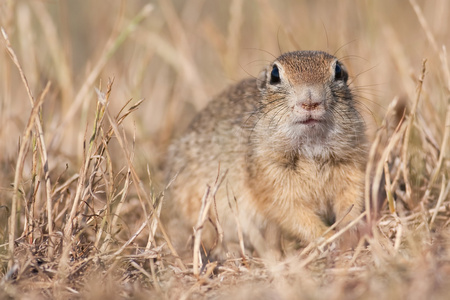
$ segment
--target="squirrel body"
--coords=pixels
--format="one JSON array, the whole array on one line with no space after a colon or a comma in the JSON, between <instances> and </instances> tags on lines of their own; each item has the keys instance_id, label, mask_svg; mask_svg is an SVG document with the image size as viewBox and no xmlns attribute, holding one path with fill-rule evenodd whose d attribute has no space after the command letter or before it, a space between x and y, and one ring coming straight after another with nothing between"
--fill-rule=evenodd
<instances>
[{"instance_id":1,"label":"squirrel body","mask_svg":"<svg viewBox=\"0 0 450 300\"><path fill-rule=\"evenodd\" d=\"M227 89L210 102L195 118L186 132L169 147L167 170L168 179L176 177L167 200L171 218L179 218L182 226L191 230L197 221L206 184L213 186L219 174L227 174L216 195L210 211L210 222L204 225L203 242L209 248L217 242L217 231L212 223L218 221L223 229L223 240L224 244L238 241L236 218L242 230L246 246L262 255L277 244L279 235L305 243L321 237L334 222L345 216L341 227L359 216L363 209L364 172L367 156L365 130L365 123L355 106L356 102L347 83L348 75L344 66L334 56L318 51L297 51L283 54L263 70L258 78L245 79ZM276 241L267 241L270 232L276 232Z\"/></svg>"}]
</instances>

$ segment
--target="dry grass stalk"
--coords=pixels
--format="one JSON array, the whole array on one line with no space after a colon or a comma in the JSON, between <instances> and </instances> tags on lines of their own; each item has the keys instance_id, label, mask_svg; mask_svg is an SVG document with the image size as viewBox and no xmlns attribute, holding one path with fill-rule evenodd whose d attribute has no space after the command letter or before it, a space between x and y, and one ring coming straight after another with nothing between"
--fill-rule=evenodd
<instances>
[{"instance_id":1,"label":"dry grass stalk","mask_svg":"<svg viewBox=\"0 0 450 300\"><path fill-rule=\"evenodd\" d=\"M33 2L31 5L36 14L40 16L38 19L44 31L46 40L49 47L50 54L54 64L58 66L56 70L58 73L56 77L61 88L63 95L64 99L72 99L73 81L71 73L67 55L60 42L58 35L58 29L56 24L52 20L52 18L43 3L37 2Z\"/></svg>"},{"instance_id":2,"label":"dry grass stalk","mask_svg":"<svg viewBox=\"0 0 450 300\"><path fill-rule=\"evenodd\" d=\"M206 188L201 201L202 204L199 213L197 223L194 230L193 258L193 272L194 276L198 277L200 273L200 269L199 262L201 265L201 256L200 249L203 227L205 223L209 217L211 210L211 205L214 203L216 194L218 190L226 176L227 172L222 175L219 174L211 194L211 188L208 184Z\"/></svg>"},{"instance_id":3,"label":"dry grass stalk","mask_svg":"<svg viewBox=\"0 0 450 300\"><path fill-rule=\"evenodd\" d=\"M422 90L423 82L425 76L426 66L426 58L422 64L422 70L420 78L419 78L416 92L416 96L406 128L406 131L403 139L402 156L402 171L403 177L406 187L406 193L407 201L410 202L411 200L411 185L409 179L409 173L408 150L411 132L416 116L417 109Z\"/></svg>"},{"instance_id":4,"label":"dry grass stalk","mask_svg":"<svg viewBox=\"0 0 450 300\"><path fill-rule=\"evenodd\" d=\"M63 123L60 125L52 138L52 145L58 141L64 129L73 119L76 115L84 101L89 97L87 97L90 92L100 73L108 61L117 50L124 42L128 36L132 33L135 27L147 17L153 9L152 5L148 4L142 8L142 9L128 25L125 29L116 36L112 36L107 42L101 55L96 64L91 71L84 82L71 105L65 118Z\"/></svg>"},{"instance_id":5,"label":"dry grass stalk","mask_svg":"<svg viewBox=\"0 0 450 300\"><path fill-rule=\"evenodd\" d=\"M235 204L235 208L234 209L230 200L230 196L228 194L228 188L227 190L228 202L230 209L232 212L235 218L236 225L239 243L239 247L241 252L241 257L245 259L247 256L246 254L244 242L244 238L241 225L238 217L239 215L239 210L237 201L236 197L233 196L234 204ZM219 220L217 210L216 212L216 216L218 221L217 223L217 227L220 228L219 231L219 241L221 242L223 239L223 229L221 228Z\"/></svg>"},{"instance_id":6,"label":"dry grass stalk","mask_svg":"<svg viewBox=\"0 0 450 300\"><path fill-rule=\"evenodd\" d=\"M414 10L420 23L424 30L427 38L433 48L435 52L438 52L439 47L435 39L423 13L422 10L418 4L416 0L410 0L410 3Z\"/></svg>"},{"instance_id":7,"label":"dry grass stalk","mask_svg":"<svg viewBox=\"0 0 450 300\"><path fill-rule=\"evenodd\" d=\"M25 159L26 151L28 151L28 145L33 125L36 126L39 139L39 146L44 167L45 178L47 191L48 231L49 236L53 237L52 216L52 208L50 195L51 193L51 185L49 176L47 152L43 138L43 133L42 126L39 119L39 111L51 84L48 82L37 102L35 101L25 75L17 57L10 43L8 36L2 27L1 29L8 53L19 71L22 80L28 95L32 108L30 116L22 139L23 141L19 150L19 154L16 167L16 171L14 181L14 189L11 210L10 224L9 247L10 254L12 255L11 262L13 259L16 224L16 219L17 203L19 195L19 183L21 180ZM53 256L53 243L52 241L49 247L49 255Z\"/></svg>"},{"instance_id":8,"label":"dry grass stalk","mask_svg":"<svg viewBox=\"0 0 450 300\"><path fill-rule=\"evenodd\" d=\"M200 250L201 238L204 224L208 218L210 207L212 203L212 197L210 197L210 186L207 186L204 194L201 201L202 204L200 210L197 223L195 227L194 237L193 256L193 272L195 276L199 276L199 264L201 264L201 255Z\"/></svg>"},{"instance_id":9,"label":"dry grass stalk","mask_svg":"<svg viewBox=\"0 0 450 300\"><path fill-rule=\"evenodd\" d=\"M382 122L381 126L378 130L370 148L368 162L366 167L365 182L365 205L368 217L368 222L369 228L372 228L372 220L377 217L378 213L377 208L378 189L381 179L380 163L384 163L387 159L389 154L396 143L398 138L402 137L402 132L396 135L397 139L392 138L389 143L389 146L385 148L382 156L376 169L376 174L374 179L372 179L372 171L376 162L376 155L379 148L382 137L387 126L386 122L388 118L393 112L397 104L398 98L395 98L389 105Z\"/></svg>"},{"instance_id":10,"label":"dry grass stalk","mask_svg":"<svg viewBox=\"0 0 450 300\"><path fill-rule=\"evenodd\" d=\"M446 189L445 178L446 177L442 176L441 189L438 200L436 204L436 206L430 221L429 227L432 228L433 224L434 223L440 208L444 200L445 195L447 194L446 191L447 190L448 191L450 184L450 182L447 186L447 189Z\"/></svg>"},{"instance_id":11,"label":"dry grass stalk","mask_svg":"<svg viewBox=\"0 0 450 300\"><path fill-rule=\"evenodd\" d=\"M49 170L48 154L44 138L44 133L42 129L41 121L36 119L36 124L38 139L38 143L42 160L44 172L44 179L46 184L47 212L47 227L49 238L48 254L48 258L52 258L54 254L54 249L55 239L53 229L53 213L52 194L52 187ZM38 102L43 103L44 99L48 92L50 88L50 82L48 82L42 93L39 98Z\"/></svg>"},{"instance_id":12,"label":"dry grass stalk","mask_svg":"<svg viewBox=\"0 0 450 300\"><path fill-rule=\"evenodd\" d=\"M105 95L109 95L112 83L111 82L106 94L98 93L99 101L105 105L105 109L106 115L117 138L124 155L132 176L135 187L145 215L149 217L153 217L157 222L161 232L165 239L169 248L176 258L179 256L177 252L173 246L164 228L163 224L159 221L159 216L156 212L154 207L143 187L143 185L138 176L136 172L132 163L131 158L117 125L117 121L114 120L106 107L108 97ZM146 211L145 205L143 201L143 196L150 205L149 205L152 214L149 216ZM177 263L184 271L186 268L181 260L182 259L177 258Z\"/></svg>"}]
</instances>

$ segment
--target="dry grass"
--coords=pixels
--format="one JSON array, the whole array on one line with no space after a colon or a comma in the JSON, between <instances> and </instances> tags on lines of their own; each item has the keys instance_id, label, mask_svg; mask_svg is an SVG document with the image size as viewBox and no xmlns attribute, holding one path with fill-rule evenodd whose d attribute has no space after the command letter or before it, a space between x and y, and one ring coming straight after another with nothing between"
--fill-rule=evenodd
<instances>
[{"instance_id":1,"label":"dry grass","mask_svg":"<svg viewBox=\"0 0 450 300\"><path fill-rule=\"evenodd\" d=\"M41 1L10 1L0 3L1 46L0 154L0 299L157 298L184 299L207 298L318 299L447 298L450 291L450 203L449 190L450 72L447 49L450 44L450 2L445 0L427 1L277 1L257 0L203 1L157 1L150 5L143 1ZM237 258L221 263L196 263L178 260L159 216L164 199L164 183L158 175L170 139L184 129L197 110L224 87L246 76L256 76L263 65L282 52L296 49L320 49L334 54L345 62L352 75L352 87L357 93L361 110L366 117L372 143L366 178L366 203L370 226L355 250L339 251L332 247L333 238L279 262Z\"/></svg>"}]
</instances>

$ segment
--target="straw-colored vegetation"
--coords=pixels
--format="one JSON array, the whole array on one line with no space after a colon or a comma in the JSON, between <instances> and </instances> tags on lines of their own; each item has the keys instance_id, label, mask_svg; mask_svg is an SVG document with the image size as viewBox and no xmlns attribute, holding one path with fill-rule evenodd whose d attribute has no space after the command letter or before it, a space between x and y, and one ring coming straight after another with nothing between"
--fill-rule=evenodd
<instances>
[{"instance_id":1,"label":"straw-colored vegetation","mask_svg":"<svg viewBox=\"0 0 450 300\"><path fill-rule=\"evenodd\" d=\"M445 0L427 1L271 1L267 0L191 1L52 1L0 1L1 49L0 70L0 299L89 299L156 298L185 299L210 298L237 299L445 299L450 293L450 207L449 190L450 73L448 48L450 44L450 2ZM177 259L159 215L164 199L164 182L160 174L168 142L184 129L197 111L215 94L230 84L248 76L256 76L264 65L282 52L307 49L326 50L343 60L351 74L351 86L358 95L359 106L366 119L371 148L366 177L366 199L369 228L356 248L345 251L333 249L331 239L277 262L253 258L237 258L223 262L203 262L200 270L193 270L192 262Z\"/></svg>"}]
</instances>

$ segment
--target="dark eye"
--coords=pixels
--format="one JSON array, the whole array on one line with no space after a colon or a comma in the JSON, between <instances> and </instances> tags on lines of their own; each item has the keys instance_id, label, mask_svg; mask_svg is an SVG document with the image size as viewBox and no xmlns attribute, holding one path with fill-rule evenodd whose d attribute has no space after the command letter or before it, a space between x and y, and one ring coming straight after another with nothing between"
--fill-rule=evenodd
<instances>
[{"instance_id":1,"label":"dark eye","mask_svg":"<svg viewBox=\"0 0 450 300\"><path fill-rule=\"evenodd\" d=\"M341 64L337 62L335 68L335 80L340 80L347 81L348 77L348 75L346 71L343 66L339 65Z\"/></svg>"},{"instance_id":2,"label":"dark eye","mask_svg":"<svg viewBox=\"0 0 450 300\"><path fill-rule=\"evenodd\" d=\"M278 84L280 83L280 79L279 70L277 66L278 65L274 65L272 71L271 70L270 84Z\"/></svg>"}]
</instances>

